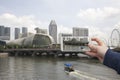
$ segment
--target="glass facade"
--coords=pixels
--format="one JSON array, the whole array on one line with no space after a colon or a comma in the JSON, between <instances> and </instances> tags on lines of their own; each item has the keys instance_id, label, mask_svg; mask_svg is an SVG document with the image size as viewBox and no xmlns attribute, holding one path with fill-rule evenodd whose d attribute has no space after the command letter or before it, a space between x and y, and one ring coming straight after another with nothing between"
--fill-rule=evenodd
<instances>
[{"instance_id":1,"label":"glass facade","mask_svg":"<svg viewBox=\"0 0 120 80\"><path fill-rule=\"evenodd\" d=\"M53 40L49 35L37 34L33 34L35 35L31 35L27 37L14 40L7 43L7 45L18 45L22 47L45 47L50 45L53 44L54 41Z\"/></svg>"},{"instance_id":2,"label":"glass facade","mask_svg":"<svg viewBox=\"0 0 120 80\"><path fill-rule=\"evenodd\" d=\"M44 35L35 35L32 45L43 46L44 46L48 45L52 43L49 37Z\"/></svg>"}]
</instances>

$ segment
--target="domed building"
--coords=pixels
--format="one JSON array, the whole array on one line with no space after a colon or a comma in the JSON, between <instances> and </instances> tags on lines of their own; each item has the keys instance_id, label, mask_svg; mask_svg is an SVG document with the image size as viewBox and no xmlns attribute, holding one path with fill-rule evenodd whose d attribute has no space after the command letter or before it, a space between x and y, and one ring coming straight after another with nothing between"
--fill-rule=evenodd
<instances>
[{"instance_id":1,"label":"domed building","mask_svg":"<svg viewBox=\"0 0 120 80\"><path fill-rule=\"evenodd\" d=\"M54 42L54 41L52 37L46 34L34 34L32 35L31 35L27 37L22 38L10 41L6 43L8 46L13 46L14 45L24 47L42 47L49 46L55 43Z\"/></svg>"}]
</instances>

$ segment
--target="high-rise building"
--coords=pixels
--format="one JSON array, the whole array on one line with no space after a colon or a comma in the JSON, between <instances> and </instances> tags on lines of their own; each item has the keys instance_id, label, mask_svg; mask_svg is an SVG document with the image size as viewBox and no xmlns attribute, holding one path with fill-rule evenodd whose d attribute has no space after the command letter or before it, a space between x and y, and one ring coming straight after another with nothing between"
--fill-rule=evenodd
<instances>
[{"instance_id":1,"label":"high-rise building","mask_svg":"<svg viewBox=\"0 0 120 80\"><path fill-rule=\"evenodd\" d=\"M10 27L5 27L4 32L5 37L6 36L10 36Z\"/></svg>"},{"instance_id":2,"label":"high-rise building","mask_svg":"<svg viewBox=\"0 0 120 80\"><path fill-rule=\"evenodd\" d=\"M28 30L27 27L22 27L22 37L27 37Z\"/></svg>"},{"instance_id":3,"label":"high-rise building","mask_svg":"<svg viewBox=\"0 0 120 80\"><path fill-rule=\"evenodd\" d=\"M0 39L3 40L10 40L10 27L0 26Z\"/></svg>"},{"instance_id":4,"label":"high-rise building","mask_svg":"<svg viewBox=\"0 0 120 80\"><path fill-rule=\"evenodd\" d=\"M4 36L4 26L1 25L0 28L0 36Z\"/></svg>"},{"instance_id":5,"label":"high-rise building","mask_svg":"<svg viewBox=\"0 0 120 80\"><path fill-rule=\"evenodd\" d=\"M20 34L20 28L15 28L15 39L18 39Z\"/></svg>"},{"instance_id":6,"label":"high-rise building","mask_svg":"<svg viewBox=\"0 0 120 80\"><path fill-rule=\"evenodd\" d=\"M28 32L27 27L22 27L22 32L23 34Z\"/></svg>"},{"instance_id":7,"label":"high-rise building","mask_svg":"<svg viewBox=\"0 0 120 80\"><path fill-rule=\"evenodd\" d=\"M81 36L87 37L88 35L88 28L80 28L74 27L73 30L73 36L78 36L83 37Z\"/></svg>"},{"instance_id":8,"label":"high-rise building","mask_svg":"<svg viewBox=\"0 0 120 80\"><path fill-rule=\"evenodd\" d=\"M55 21L56 20L51 20L51 21L49 25L49 36L50 34L53 38L56 44L57 42L57 25Z\"/></svg>"}]
</instances>

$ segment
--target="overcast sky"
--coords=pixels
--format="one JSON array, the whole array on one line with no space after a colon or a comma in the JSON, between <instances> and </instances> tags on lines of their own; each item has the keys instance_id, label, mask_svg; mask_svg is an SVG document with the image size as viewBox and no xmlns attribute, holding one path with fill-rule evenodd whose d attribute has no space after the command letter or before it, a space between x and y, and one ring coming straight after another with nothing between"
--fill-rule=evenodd
<instances>
[{"instance_id":1,"label":"overcast sky","mask_svg":"<svg viewBox=\"0 0 120 80\"><path fill-rule=\"evenodd\" d=\"M55 20L57 24L59 30L57 31L61 32L65 32L68 33L72 32L72 27L88 27L90 30L90 34L92 34L96 35L100 34L104 35L104 34L108 36L115 26L120 24L120 0L0 0L0 25L3 25L13 27L21 27L26 26L24 27L29 27L29 31L33 31L35 27L45 28L48 29L48 26L51 20Z\"/></svg>"}]
</instances>

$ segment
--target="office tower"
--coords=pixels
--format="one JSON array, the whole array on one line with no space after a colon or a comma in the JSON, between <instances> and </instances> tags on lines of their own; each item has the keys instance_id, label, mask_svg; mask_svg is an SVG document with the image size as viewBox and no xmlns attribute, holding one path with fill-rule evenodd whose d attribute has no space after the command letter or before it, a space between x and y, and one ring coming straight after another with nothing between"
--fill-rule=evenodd
<instances>
[{"instance_id":1,"label":"office tower","mask_svg":"<svg viewBox=\"0 0 120 80\"><path fill-rule=\"evenodd\" d=\"M88 34L88 28L80 28L74 27L73 30L73 36L78 36L83 37L84 36L85 37L86 36L87 38Z\"/></svg>"},{"instance_id":2,"label":"office tower","mask_svg":"<svg viewBox=\"0 0 120 80\"><path fill-rule=\"evenodd\" d=\"M27 33L28 32L27 27L22 27L22 33Z\"/></svg>"},{"instance_id":3,"label":"office tower","mask_svg":"<svg viewBox=\"0 0 120 80\"><path fill-rule=\"evenodd\" d=\"M8 27L0 26L0 39L3 40L10 40L10 27Z\"/></svg>"},{"instance_id":4,"label":"office tower","mask_svg":"<svg viewBox=\"0 0 120 80\"><path fill-rule=\"evenodd\" d=\"M4 32L4 36L10 36L10 27L5 27Z\"/></svg>"},{"instance_id":5,"label":"office tower","mask_svg":"<svg viewBox=\"0 0 120 80\"><path fill-rule=\"evenodd\" d=\"M22 27L22 37L27 37L27 33L28 33L27 27Z\"/></svg>"},{"instance_id":6,"label":"office tower","mask_svg":"<svg viewBox=\"0 0 120 80\"><path fill-rule=\"evenodd\" d=\"M20 28L15 28L15 39L18 39L20 34Z\"/></svg>"},{"instance_id":7,"label":"office tower","mask_svg":"<svg viewBox=\"0 0 120 80\"><path fill-rule=\"evenodd\" d=\"M47 29L40 29L37 27L36 29L35 27L36 33L48 34L47 33Z\"/></svg>"},{"instance_id":8,"label":"office tower","mask_svg":"<svg viewBox=\"0 0 120 80\"><path fill-rule=\"evenodd\" d=\"M4 30L4 35L6 38L6 40L10 40L10 27L5 27Z\"/></svg>"},{"instance_id":9,"label":"office tower","mask_svg":"<svg viewBox=\"0 0 120 80\"><path fill-rule=\"evenodd\" d=\"M0 36L4 36L4 26L1 25L0 28Z\"/></svg>"},{"instance_id":10,"label":"office tower","mask_svg":"<svg viewBox=\"0 0 120 80\"><path fill-rule=\"evenodd\" d=\"M49 36L50 34L53 38L55 42L56 45L57 41L57 25L55 21L56 20L51 20L50 24L49 25Z\"/></svg>"}]
</instances>

